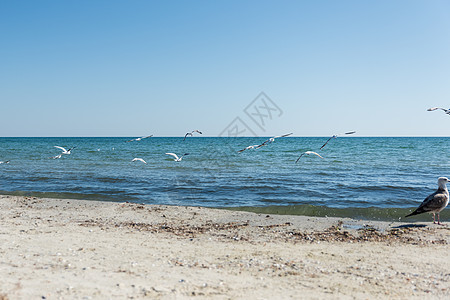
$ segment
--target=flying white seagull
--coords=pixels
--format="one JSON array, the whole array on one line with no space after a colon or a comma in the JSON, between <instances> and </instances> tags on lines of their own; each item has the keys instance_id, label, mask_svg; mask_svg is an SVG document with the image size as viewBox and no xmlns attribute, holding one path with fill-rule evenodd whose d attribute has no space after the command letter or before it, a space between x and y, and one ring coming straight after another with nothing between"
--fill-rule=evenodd
<instances>
[{"instance_id":1,"label":"flying white seagull","mask_svg":"<svg viewBox=\"0 0 450 300\"><path fill-rule=\"evenodd\" d=\"M252 145L250 146L249 146L245 148L238 151L236 152L240 153L246 150L253 149L254 149L260 145Z\"/></svg>"},{"instance_id":2,"label":"flying white seagull","mask_svg":"<svg viewBox=\"0 0 450 300\"><path fill-rule=\"evenodd\" d=\"M202 132L198 130L193 130L193 131L186 133L184 137L183 142L187 137L188 136L193 136L193 133L197 133L202 134Z\"/></svg>"},{"instance_id":3,"label":"flying white seagull","mask_svg":"<svg viewBox=\"0 0 450 300\"><path fill-rule=\"evenodd\" d=\"M139 161L144 162L142 163L147 164L145 160L141 158L134 158L133 157L132 162Z\"/></svg>"},{"instance_id":4,"label":"flying white seagull","mask_svg":"<svg viewBox=\"0 0 450 300\"><path fill-rule=\"evenodd\" d=\"M282 135L279 136L275 136L270 138L262 143L263 144L258 145L257 149L267 145L270 143L274 142L276 138L286 137L291 135L294 133L290 133Z\"/></svg>"},{"instance_id":5,"label":"flying white seagull","mask_svg":"<svg viewBox=\"0 0 450 300\"><path fill-rule=\"evenodd\" d=\"M11 161L7 160L9 161L0 161L0 164L7 164Z\"/></svg>"},{"instance_id":6,"label":"flying white seagull","mask_svg":"<svg viewBox=\"0 0 450 300\"><path fill-rule=\"evenodd\" d=\"M180 157L179 158L176 154L172 153L166 153L164 154L172 156L174 157L174 161L179 162L181 161L184 156L189 155L189 153L186 153Z\"/></svg>"},{"instance_id":7,"label":"flying white seagull","mask_svg":"<svg viewBox=\"0 0 450 300\"><path fill-rule=\"evenodd\" d=\"M447 114L450 115L450 109L446 109L438 107L433 107L426 110L428 111L432 111L437 110L439 109L444 111L446 115Z\"/></svg>"},{"instance_id":8,"label":"flying white seagull","mask_svg":"<svg viewBox=\"0 0 450 300\"><path fill-rule=\"evenodd\" d=\"M347 132L342 134L338 134L334 135L328 139L325 143L320 149L323 149L331 139L337 138L340 135L348 135L356 133L356 131L349 131L351 132Z\"/></svg>"},{"instance_id":9,"label":"flying white seagull","mask_svg":"<svg viewBox=\"0 0 450 300\"><path fill-rule=\"evenodd\" d=\"M58 159L62 157L62 155L70 155L72 150L77 147L75 146L66 150L65 148L58 146L53 146L63 151L61 154L51 157L50 158L54 159Z\"/></svg>"},{"instance_id":10,"label":"flying white seagull","mask_svg":"<svg viewBox=\"0 0 450 300\"><path fill-rule=\"evenodd\" d=\"M63 154L67 155L71 154L71 150L72 150L77 147L75 146L73 147L68 149L67 151L65 148L58 146L53 146L55 147L62 150L64 152L60 153Z\"/></svg>"},{"instance_id":11,"label":"flying white seagull","mask_svg":"<svg viewBox=\"0 0 450 300\"><path fill-rule=\"evenodd\" d=\"M323 159L324 159L322 156L315 152L311 151L307 151L303 153L298 157L297 161L296 159L296 164L302 156L306 154L306 155L313 154Z\"/></svg>"},{"instance_id":12,"label":"flying white seagull","mask_svg":"<svg viewBox=\"0 0 450 300\"><path fill-rule=\"evenodd\" d=\"M407 217L427 212L433 214L433 223L436 224L435 215L437 212L438 220L437 224L441 225L439 218L439 213L448 205L449 201L449 192L446 185L449 181L449 179L445 177L439 177L438 180L438 190L428 196L420 205L415 211L404 217Z\"/></svg>"},{"instance_id":13,"label":"flying white seagull","mask_svg":"<svg viewBox=\"0 0 450 300\"><path fill-rule=\"evenodd\" d=\"M143 139L149 138L153 136L154 135L148 135L150 136L145 136L141 137L126 141L126 142L141 141Z\"/></svg>"}]
</instances>

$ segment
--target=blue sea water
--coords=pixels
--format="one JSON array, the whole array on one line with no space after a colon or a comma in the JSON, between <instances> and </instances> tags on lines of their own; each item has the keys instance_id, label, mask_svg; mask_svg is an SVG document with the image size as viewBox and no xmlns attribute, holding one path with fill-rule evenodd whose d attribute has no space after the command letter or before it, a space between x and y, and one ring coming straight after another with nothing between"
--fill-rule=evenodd
<instances>
[{"instance_id":1,"label":"blue sea water","mask_svg":"<svg viewBox=\"0 0 450 300\"><path fill-rule=\"evenodd\" d=\"M398 218L420 204L423 199L437 188L437 177L450 175L450 137L339 137L330 141L323 150L318 150L328 138L324 137L289 137L276 139L273 143L256 150L237 151L247 146L261 143L267 138L259 137L246 138L192 137L186 139L171 137L153 137L137 142L124 142L130 138L0 138L0 161L10 160L10 164L0 164L0 194L21 195L78 199L134 202L138 203L237 208L266 213L276 213L318 215L343 215L353 217L389 219ZM61 152L56 145L68 148L76 146L72 153L59 159L49 159ZM180 162L175 162L165 152L190 153ZM306 150L317 151L324 159L312 155L304 156L295 164L297 157ZM142 158L148 163L130 162L134 157ZM449 214L444 211L441 215L441 220L449 219ZM427 220L430 216L420 217Z\"/></svg>"}]
</instances>

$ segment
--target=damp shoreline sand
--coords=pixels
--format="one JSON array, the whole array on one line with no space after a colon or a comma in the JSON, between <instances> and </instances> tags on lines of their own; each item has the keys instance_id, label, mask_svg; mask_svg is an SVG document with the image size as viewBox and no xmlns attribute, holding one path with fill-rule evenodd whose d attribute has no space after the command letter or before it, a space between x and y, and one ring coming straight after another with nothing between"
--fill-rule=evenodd
<instances>
[{"instance_id":1,"label":"damp shoreline sand","mask_svg":"<svg viewBox=\"0 0 450 300\"><path fill-rule=\"evenodd\" d=\"M0 270L2 277L0 284L0 299L155 299L275 299L301 298L306 299L425 299L447 299L450 295L450 263L448 259L450 227L434 225L430 222L408 223L367 221L344 218L327 218L281 215L269 215L209 208L168 206L11 196L0 196Z\"/></svg>"}]
</instances>

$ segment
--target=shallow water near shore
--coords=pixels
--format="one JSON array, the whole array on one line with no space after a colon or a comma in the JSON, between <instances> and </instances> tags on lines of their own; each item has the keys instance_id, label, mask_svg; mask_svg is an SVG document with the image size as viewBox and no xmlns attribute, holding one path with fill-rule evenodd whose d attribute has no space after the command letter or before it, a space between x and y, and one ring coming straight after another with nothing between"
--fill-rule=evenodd
<instances>
[{"instance_id":1,"label":"shallow water near shore","mask_svg":"<svg viewBox=\"0 0 450 300\"><path fill-rule=\"evenodd\" d=\"M425 197L436 189L438 176L450 176L450 137L419 138L415 137L385 138L341 137L332 140L323 150L319 150L327 137L292 137L276 139L274 143L256 150L237 151L251 145L262 143L267 138L222 138L192 137L183 142L183 138L165 138L153 137L137 142L125 143L130 138L0 138L0 161L10 160L10 164L0 164L0 194L111 201L124 201L151 204L216 207L248 210L263 213L296 214L319 216L340 216L375 219L396 220L418 206ZM71 155L65 155L60 159L49 159L60 153L56 145L68 148L76 146ZM174 162L165 152L190 153L180 162ZM303 156L298 163L294 163L301 153L309 150L319 152L325 159L314 156ZM142 158L148 163L130 162L134 157ZM449 214L444 210L440 220L449 220ZM430 220L430 216L426 214L413 220Z\"/></svg>"}]
</instances>

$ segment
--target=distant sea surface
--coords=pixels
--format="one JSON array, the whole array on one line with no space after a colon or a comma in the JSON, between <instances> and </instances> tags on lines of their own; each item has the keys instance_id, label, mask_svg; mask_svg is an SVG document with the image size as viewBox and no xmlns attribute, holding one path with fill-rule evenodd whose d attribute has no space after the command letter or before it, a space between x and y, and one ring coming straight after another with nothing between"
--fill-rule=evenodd
<instances>
[{"instance_id":1,"label":"distant sea surface","mask_svg":"<svg viewBox=\"0 0 450 300\"><path fill-rule=\"evenodd\" d=\"M276 139L273 143L256 150L237 151L251 145L261 144L267 138L214 138L193 136L186 139L169 137L155 137L133 142L124 142L132 138L0 138L0 161L10 160L10 164L0 164L0 194L111 201L126 201L139 203L243 209L263 213L302 214L316 216L346 216L356 218L392 220L404 215L420 204L425 197L437 188L437 177L450 175L450 137L370 137L340 137L331 140L324 149L319 150L328 137L289 137ZM62 151L53 146L76 147L70 155L64 155L59 159L50 159ZM175 162L166 152L181 154L190 153L180 162ZM298 155L309 150L318 152L324 159L314 155L304 156L295 164ZM450 220L450 214L445 210L441 215L441 220ZM130 161L135 157L144 159L148 164ZM430 216L426 215L417 219L429 220Z\"/></svg>"}]
</instances>

